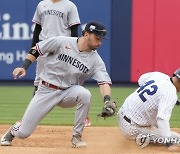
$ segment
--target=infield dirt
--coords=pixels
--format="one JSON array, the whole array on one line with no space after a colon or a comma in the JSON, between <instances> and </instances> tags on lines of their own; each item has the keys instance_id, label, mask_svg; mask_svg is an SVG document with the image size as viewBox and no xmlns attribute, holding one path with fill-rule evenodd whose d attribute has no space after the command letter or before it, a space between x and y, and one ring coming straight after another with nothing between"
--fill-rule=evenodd
<instances>
[{"instance_id":1,"label":"infield dirt","mask_svg":"<svg viewBox=\"0 0 180 154\"><path fill-rule=\"evenodd\" d=\"M157 145L149 145L148 147L141 149L136 145L135 141L130 141L125 139L122 135L118 127L85 127L83 134L83 140L89 145L85 148L71 148L71 144L72 130L73 126L38 126L37 128L29 138L25 139L17 139L17 138L13 140L12 146L0 146L0 154L161 154L172 153L168 152L166 147ZM0 136L4 135L2 134L11 126L5 125L0 125ZM180 131L179 129L173 129L176 131Z\"/></svg>"}]
</instances>

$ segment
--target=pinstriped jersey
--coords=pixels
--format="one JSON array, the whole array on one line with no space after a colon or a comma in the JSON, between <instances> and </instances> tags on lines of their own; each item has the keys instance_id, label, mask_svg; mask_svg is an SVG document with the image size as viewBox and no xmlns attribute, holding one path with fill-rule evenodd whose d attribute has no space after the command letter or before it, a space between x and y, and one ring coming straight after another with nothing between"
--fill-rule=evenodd
<instances>
[{"instance_id":1,"label":"pinstriped jersey","mask_svg":"<svg viewBox=\"0 0 180 154\"><path fill-rule=\"evenodd\" d=\"M37 7L32 21L42 26L42 29L39 36L39 40L43 40L56 36L71 36L71 32L69 27L74 26L72 25L80 24L80 21L78 12L77 8L74 3L68 0L61 0L58 2L53 3L51 0L44 0L39 3Z\"/></svg>"},{"instance_id":2,"label":"pinstriped jersey","mask_svg":"<svg viewBox=\"0 0 180 154\"><path fill-rule=\"evenodd\" d=\"M165 74L158 72L152 72L144 74L138 79L139 88L132 93L132 94L127 97L123 105L124 110L128 117L136 123L142 126L144 126L157 125L156 121L158 117L159 118L169 121L172 111L173 108L176 103L178 97L177 96L177 92L175 87L171 81L169 76Z\"/></svg>"},{"instance_id":3,"label":"pinstriped jersey","mask_svg":"<svg viewBox=\"0 0 180 154\"><path fill-rule=\"evenodd\" d=\"M106 70L105 64L97 52L98 51L80 52L77 45L77 37L73 37L57 36L59 37L54 37L44 41L42 41L36 44L36 46L41 56L42 55L47 54L47 57L45 62L45 66L40 76L41 79L49 83L53 84L62 88L67 88L72 86L73 85L82 85L87 79L92 78L98 82L98 84L107 83L111 84L111 80Z\"/></svg>"}]
</instances>

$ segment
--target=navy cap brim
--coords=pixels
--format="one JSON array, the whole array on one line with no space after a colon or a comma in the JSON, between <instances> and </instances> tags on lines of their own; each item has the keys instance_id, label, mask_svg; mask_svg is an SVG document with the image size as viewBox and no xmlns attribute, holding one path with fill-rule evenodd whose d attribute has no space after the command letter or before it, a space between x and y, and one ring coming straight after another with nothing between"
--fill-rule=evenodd
<instances>
[{"instance_id":1,"label":"navy cap brim","mask_svg":"<svg viewBox=\"0 0 180 154\"><path fill-rule=\"evenodd\" d=\"M95 30L94 30L90 32L92 32L92 33L99 37L103 39L107 39L106 34L106 30L101 30L99 31Z\"/></svg>"}]
</instances>

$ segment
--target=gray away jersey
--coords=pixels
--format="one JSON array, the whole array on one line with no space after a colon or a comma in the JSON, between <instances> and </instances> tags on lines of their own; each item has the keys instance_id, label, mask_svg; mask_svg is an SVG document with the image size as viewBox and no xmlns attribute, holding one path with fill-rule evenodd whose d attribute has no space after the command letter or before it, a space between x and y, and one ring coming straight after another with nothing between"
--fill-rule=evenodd
<instances>
[{"instance_id":1,"label":"gray away jersey","mask_svg":"<svg viewBox=\"0 0 180 154\"><path fill-rule=\"evenodd\" d=\"M50 39L37 43L37 45L36 46L40 54L40 55L47 54L47 56L44 69L40 75L40 78L45 81L49 83L53 84L62 88L67 88L72 86L73 85L82 85L87 78L92 78L98 82L98 84L108 83L111 84L111 80L106 70L105 65L103 61L97 52L97 51L84 52L80 52L77 45L77 37L68 37L61 36L57 37L51 38Z\"/></svg>"},{"instance_id":2,"label":"gray away jersey","mask_svg":"<svg viewBox=\"0 0 180 154\"><path fill-rule=\"evenodd\" d=\"M172 110L177 100L177 92L175 87L170 80L170 78L168 75L158 72L150 72L152 73L147 73L141 76L139 79L138 83L140 86L138 89L129 96L128 96L123 105L125 112L128 116L131 119L138 124L142 126L145 126L156 125L157 117L166 120L170 121L169 120L171 116Z\"/></svg>"},{"instance_id":3,"label":"gray away jersey","mask_svg":"<svg viewBox=\"0 0 180 154\"><path fill-rule=\"evenodd\" d=\"M80 21L78 11L76 6L75 5L75 4L68 0L62 0L59 2L54 3L50 0L44 0L39 3L37 7L32 21L35 23L39 24L42 26L42 30L39 36L39 40L43 40L56 36L71 36L71 32L69 27L74 26L72 25L80 24Z\"/></svg>"}]
</instances>

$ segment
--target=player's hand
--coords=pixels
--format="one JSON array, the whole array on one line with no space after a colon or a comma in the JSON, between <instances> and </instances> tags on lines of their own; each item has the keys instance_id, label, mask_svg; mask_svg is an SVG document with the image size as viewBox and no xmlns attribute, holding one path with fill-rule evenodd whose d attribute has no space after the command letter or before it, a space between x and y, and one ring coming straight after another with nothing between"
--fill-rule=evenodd
<instances>
[{"instance_id":1,"label":"player's hand","mask_svg":"<svg viewBox=\"0 0 180 154\"><path fill-rule=\"evenodd\" d=\"M179 145L172 145L168 147L168 150L172 152L180 152L180 148Z\"/></svg>"},{"instance_id":2,"label":"player's hand","mask_svg":"<svg viewBox=\"0 0 180 154\"><path fill-rule=\"evenodd\" d=\"M26 70L23 68L16 68L14 69L12 75L13 73L13 78L16 79L17 79L17 77L21 78L25 76L26 74Z\"/></svg>"}]
</instances>

